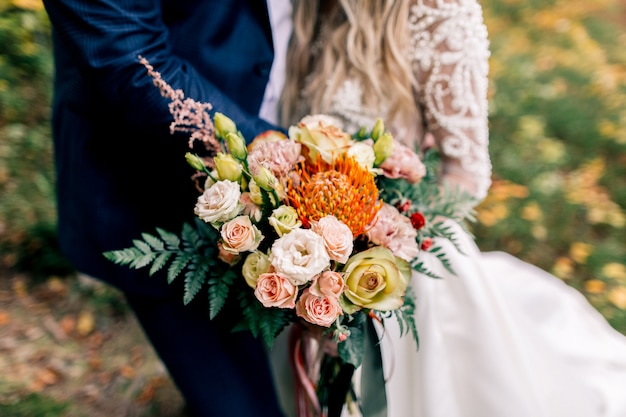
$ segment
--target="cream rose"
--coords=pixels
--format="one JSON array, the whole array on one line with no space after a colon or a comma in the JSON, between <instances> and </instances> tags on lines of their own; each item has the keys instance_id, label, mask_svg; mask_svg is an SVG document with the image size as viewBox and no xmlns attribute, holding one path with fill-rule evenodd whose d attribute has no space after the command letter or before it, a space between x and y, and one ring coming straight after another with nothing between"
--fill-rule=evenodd
<instances>
[{"instance_id":1,"label":"cream rose","mask_svg":"<svg viewBox=\"0 0 626 417\"><path fill-rule=\"evenodd\" d=\"M299 219L296 210L292 207L283 205L273 210L273 211L268 220L269 224L272 226L279 236L279 237L290 232L295 229L301 227L302 223Z\"/></svg>"},{"instance_id":2,"label":"cream rose","mask_svg":"<svg viewBox=\"0 0 626 417\"><path fill-rule=\"evenodd\" d=\"M266 307L290 308L294 308L298 292L297 286L293 285L287 277L280 273L276 272L270 272L259 275L254 294L259 301Z\"/></svg>"},{"instance_id":3,"label":"cream rose","mask_svg":"<svg viewBox=\"0 0 626 417\"><path fill-rule=\"evenodd\" d=\"M268 272L270 268L269 256L261 252L257 251L251 253L246 257L242 266L242 274L247 284L252 288L256 288L257 281L260 275Z\"/></svg>"},{"instance_id":4,"label":"cream rose","mask_svg":"<svg viewBox=\"0 0 626 417\"><path fill-rule=\"evenodd\" d=\"M256 226L253 225L249 217L244 215L245 216L239 216L223 224L220 231L224 250L237 254L248 251L253 251L257 248L264 237Z\"/></svg>"},{"instance_id":5,"label":"cream rose","mask_svg":"<svg viewBox=\"0 0 626 417\"><path fill-rule=\"evenodd\" d=\"M289 137L296 141L306 146L310 160L315 161L320 156L326 162L331 163L335 157L342 154L347 151L354 142L349 134L338 128L333 119L326 116L317 115L305 118L296 126L289 127Z\"/></svg>"},{"instance_id":6,"label":"cream rose","mask_svg":"<svg viewBox=\"0 0 626 417\"><path fill-rule=\"evenodd\" d=\"M374 164L376 159L376 156L373 147L373 140L366 140L361 142L357 142L348 149L347 154L352 157L358 162L360 166L368 170L369 171L373 171Z\"/></svg>"},{"instance_id":7,"label":"cream rose","mask_svg":"<svg viewBox=\"0 0 626 417\"><path fill-rule=\"evenodd\" d=\"M270 261L275 270L287 276L294 285L301 285L308 282L330 265L330 259L325 247L324 241L321 236L308 229L296 229L276 240L272 246L270 257Z\"/></svg>"},{"instance_id":8,"label":"cream rose","mask_svg":"<svg viewBox=\"0 0 626 417\"><path fill-rule=\"evenodd\" d=\"M384 311L390 311L401 307L404 302L403 298L411 275L410 266L406 261L394 256L390 250L383 247L377 246L352 256L345 265L344 272L345 289L343 295L348 301L358 307Z\"/></svg>"},{"instance_id":9,"label":"cream rose","mask_svg":"<svg viewBox=\"0 0 626 417\"><path fill-rule=\"evenodd\" d=\"M313 221L310 229L322 237L330 259L340 263L345 264L353 250L353 243L354 237L349 227L334 216L326 216L315 222Z\"/></svg>"},{"instance_id":10,"label":"cream rose","mask_svg":"<svg viewBox=\"0 0 626 417\"><path fill-rule=\"evenodd\" d=\"M344 285L342 274L335 271L324 271L314 280L310 288L310 290L314 295L338 298L343 293Z\"/></svg>"},{"instance_id":11,"label":"cream rose","mask_svg":"<svg viewBox=\"0 0 626 417\"><path fill-rule=\"evenodd\" d=\"M243 208L239 200L241 195L240 187L238 183L227 180L223 180L215 183L202 194L198 197L196 205L193 212L204 221L217 227L223 223L237 216Z\"/></svg>"},{"instance_id":12,"label":"cream rose","mask_svg":"<svg viewBox=\"0 0 626 417\"><path fill-rule=\"evenodd\" d=\"M307 289L302 294L296 305L296 314L308 322L317 325L325 327L330 327L335 320L342 314L342 310L337 298L333 297L315 295Z\"/></svg>"}]
</instances>

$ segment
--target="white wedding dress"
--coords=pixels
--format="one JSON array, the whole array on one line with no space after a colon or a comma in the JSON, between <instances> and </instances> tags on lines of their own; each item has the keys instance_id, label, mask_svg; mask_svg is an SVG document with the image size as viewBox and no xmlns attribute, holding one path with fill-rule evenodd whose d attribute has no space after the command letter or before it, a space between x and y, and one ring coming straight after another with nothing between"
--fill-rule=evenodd
<instances>
[{"instance_id":1,"label":"white wedding dress","mask_svg":"<svg viewBox=\"0 0 626 417\"><path fill-rule=\"evenodd\" d=\"M443 279L435 279L415 274L411 284L417 300L416 322L420 338L419 352L410 335L400 338L397 323L388 319L381 346L385 373L389 417L626 417L626 338L613 329L582 295L553 276L504 253L481 253L470 236L460 229L457 233L464 253L458 252L449 242L443 241L456 274L449 273L426 251L420 255ZM425 122L444 158L446 174L482 198L489 191L491 168L488 151L487 104L488 41L480 7L475 0L416 0L410 14L411 42L410 54L420 86L418 99L424 110ZM348 131L357 130L383 114L385 106L382 102L379 109L364 108L359 82L348 80L335 92L331 107L324 112L340 118ZM290 375L282 337L271 355L279 388ZM411 126L391 126L397 138L423 137L421 117ZM281 391L280 396L288 416L295 415L289 392Z\"/></svg>"}]
</instances>

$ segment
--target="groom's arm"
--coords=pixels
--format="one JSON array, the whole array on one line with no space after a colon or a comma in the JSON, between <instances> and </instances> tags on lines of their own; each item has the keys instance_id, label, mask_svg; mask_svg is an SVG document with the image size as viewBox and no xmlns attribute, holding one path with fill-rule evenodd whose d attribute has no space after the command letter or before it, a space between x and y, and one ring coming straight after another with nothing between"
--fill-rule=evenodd
<instances>
[{"instance_id":1,"label":"groom's arm","mask_svg":"<svg viewBox=\"0 0 626 417\"><path fill-rule=\"evenodd\" d=\"M257 116L245 111L196 70L189 62L172 53L173 47L168 27L164 24L160 1L150 0L43 0L58 39L56 47L67 48L91 85L96 87L111 105L121 110L126 125L136 127L148 132L165 130L172 119L168 109L169 100L162 97L143 67L138 61L138 55L146 57L150 63L172 87L182 89L186 95L198 101L211 103L214 110L226 114L235 121L245 137L251 138L258 133L274 127ZM246 80L240 80L244 89Z\"/></svg>"}]
</instances>

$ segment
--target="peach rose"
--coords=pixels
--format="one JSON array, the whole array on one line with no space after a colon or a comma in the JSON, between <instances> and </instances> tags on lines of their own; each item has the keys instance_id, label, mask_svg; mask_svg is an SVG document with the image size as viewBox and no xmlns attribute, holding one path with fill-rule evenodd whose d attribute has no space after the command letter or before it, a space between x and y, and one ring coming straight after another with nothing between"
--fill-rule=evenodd
<instances>
[{"instance_id":1,"label":"peach rose","mask_svg":"<svg viewBox=\"0 0 626 417\"><path fill-rule=\"evenodd\" d=\"M335 157L347 151L354 142L351 135L340 129L334 119L330 117L322 115L305 116L296 126L292 126L289 130L289 137L296 141L306 146L310 160L315 161L320 156L326 163L331 163Z\"/></svg>"},{"instance_id":2,"label":"peach rose","mask_svg":"<svg viewBox=\"0 0 626 417\"><path fill-rule=\"evenodd\" d=\"M260 275L257 280L254 294L259 301L266 307L290 308L294 308L298 292L298 288L289 281L285 275L277 272L269 272Z\"/></svg>"},{"instance_id":3,"label":"peach rose","mask_svg":"<svg viewBox=\"0 0 626 417\"><path fill-rule=\"evenodd\" d=\"M233 266L237 264L241 259L241 255L234 253L231 251L227 251L223 246L222 242L218 242L218 259L227 264Z\"/></svg>"},{"instance_id":4,"label":"peach rose","mask_svg":"<svg viewBox=\"0 0 626 417\"><path fill-rule=\"evenodd\" d=\"M330 259L345 264L353 250L353 243L354 237L349 227L334 216L326 216L315 222L313 221L310 229L322 237Z\"/></svg>"},{"instance_id":5,"label":"peach rose","mask_svg":"<svg viewBox=\"0 0 626 417\"><path fill-rule=\"evenodd\" d=\"M317 325L325 327L330 327L335 320L342 314L342 310L337 298L333 297L315 295L308 289L306 289L301 296L296 305L296 314L308 322Z\"/></svg>"},{"instance_id":6,"label":"peach rose","mask_svg":"<svg viewBox=\"0 0 626 417\"><path fill-rule=\"evenodd\" d=\"M344 282L341 273L333 271L325 271L317 277L313 282L309 290L315 295L339 298L343 291L344 287Z\"/></svg>"},{"instance_id":7,"label":"peach rose","mask_svg":"<svg viewBox=\"0 0 626 417\"><path fill-rule=\"evenodd\" d=\"M228 222L223 224L220 232L222 239L224 250L237 254L243 252L255 250L263 239L264 238L260 231L253 225L249 217L244 215L245 216L239 216Z\"/></svg>"}]
</instances>

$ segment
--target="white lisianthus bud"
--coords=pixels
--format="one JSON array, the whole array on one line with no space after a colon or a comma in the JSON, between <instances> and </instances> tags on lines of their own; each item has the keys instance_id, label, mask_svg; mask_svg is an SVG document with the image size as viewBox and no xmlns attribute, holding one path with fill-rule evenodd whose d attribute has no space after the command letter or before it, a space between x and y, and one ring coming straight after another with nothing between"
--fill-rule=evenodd
<instances>
[{"instance_id":1,"label":"white lisianthus bud","mask_svg":"<svg viewBox=\"0 0 626 417\"><path fill-rule=\"evenodd\" d=\"M217 134L221 139L225 139L229 132L237 133L237 128L235 123L229 118L223 114L218 112L215 112L213 120Z\"/></svg>"},{"instance_id":2,"label":"white lisianthus bud","mask_svg":"<svg viewBox=\"0 0 626 417\"><path fill-rule=\"evenodd\" d=\"M278 186L278 182L276 178L272 172L268 169L262 165L258 165L257 168L252 174L253 179L260 188L266 191L271 191Z\"/></svg>"},{"instance_id":3,"label":"white lisianthus bud","mask_svg":"<svg viewBox=\"0 0 626 417\"><path fill-rule=\"evenodd\" d=\"M385 132L385 127L383 122L381 118L377 119L375 124L372 130L371 137L374 141L377 141Z\"/></svg>"},{"instance_id":4,"label":"white lisianthus bud","mask_svg":"<svg viewBox=\"0 0 626 417\"><path fill-rule=\"evenodd\" d=\"M204 171L205 167L205 165L201 158L196 155L189 152L185 153L185 158L188 164L193 168L199 171Z\"/></svg>"},{"instance_id":5,"label":"white lisianthus bud","mask_svg":"<svg viewBox=\"0 0 626 417\"><path fill-rule=\"evenodd\" d=\"M245 142L243 138L237 133L228 132L225 138L229 150L231 155L235 158L240 161L244 161L247 156L247 151Z\"/></svg>"},{"instance_id":6,"label":"white lisianthus bud","mask_svg":"<svg viewBox=\"0 0 626 417\"><path fill-rule=\"evenodd\" d=\"M243 170L241 163L234 158L231 154L218 153L214 158L215 167L218 176L220 180L229 180L235 182L239 182L242 176Z\"/></svg>"},{"instance_id":7,"label":"white lisianthus bud","mask_svg":"<svg viewBox=\"0 0 626 417\"><path fill-rule=\"evenodd\" d=\"M375 162L375 166L379 166L381 164L392 154L393 150L393 136L389 133L385 133L381 136L380 136L373 146L374 152L376 157Z\"/></svg>"},{"instance_id":8,"label":"white lisianthus bud","mask_svg":"<svg viewBox=\"0 0 626 417\"><path fill-rule=\"evenodd\" d=\"M279 236L282 236L297 228L301 227L302 224L295 209L292 207L283 205L273 210L273 211L268 220L269 224L273 227Z\"/></svg>"},{"instance_id":9,"label":"white lisianthus bud","mask_svg":"<svg viewBox=\"0 0 626 417\"><path fill-rule=\"evenodd\" d=\"M250 199L256 204L260 206L263 204L263 200L261 188L258 185L252 178L248 184L248 188L250 196Z\"/></svg>"}]
</instances>

